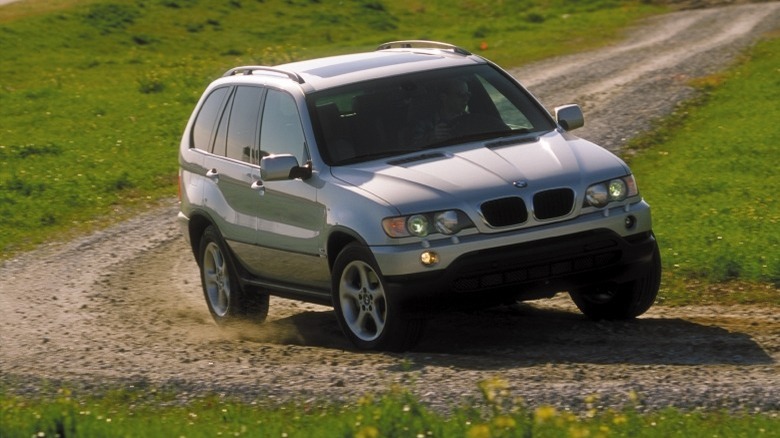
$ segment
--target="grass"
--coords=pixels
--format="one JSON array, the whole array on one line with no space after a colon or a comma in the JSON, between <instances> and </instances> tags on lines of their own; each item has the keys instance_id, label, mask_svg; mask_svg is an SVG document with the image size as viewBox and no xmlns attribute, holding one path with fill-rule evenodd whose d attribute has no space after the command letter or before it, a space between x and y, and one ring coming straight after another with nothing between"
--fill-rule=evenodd
<instances>
[{"instance_id":1,"label":"grass","mask_svg":"<svg viewBox=\"0 0 780 438\"><path fill-rule=\"evenodd\" d=\"M614 40L623 28L637 18L663 10L640 1L591 0L584 2L528 0L521 3L457 1L382 1L354 0L339 3L338 7L316 0L139 0L124 2L93 0L30 0L0 7L0 47L4 60L0 69L0 259L39 244L85 232L126 217L156 201L175 197L178 142L190 112L205 85L230 67L243 64L267 64L373 48L387 40L424 38L446 40L479 52L508 66L597 46Z\"/></svg>"},{"instance_id":2,"label":"grass","mask_svg":"<svg viewBox=\"0 0 780 438\"><path fill-rule=\"evenodd\" d=\"M437 413L420 404L408 391L396 388L380 396L365 396L354 403L345 404L306 402L290 403L280 406L267 406L262 402L240 402L213 395L182 402L172 392L159 392L155 389L114 391L103 395L78 397L63 388L54 399L28 398L0 394L0 437L97 436L194 437L207 436L288 437L436 437L458 436L471 438L506 437L696 437L780 437L780 420L776 413L738 413L690 411L670 409L649 413L640 413L639 394L627 393L627 407L618 410L601 408L597 396L589 396L583 402L585 409L581 412L560 411L551 406L527 407L519 400L507 400L506 381L492 379L479 384L485 399L457 407L448 415Z\"/></svg>"},{"instance_id":3,"label":"grass","mask_svg":"<svg viewBox=\"0 0 780 438\"><path fill-rule=\"evenodd\" d=\"M701 91L701 97L680 107L675 114L661 121L656 129L633 142L630 146L637 153L629 160L644 195L653 207L654 228L661 246L665 274L662 294L670 303L679 304L706 301L742 303L746 302L780 304L780 235L777 231L780 223L780 179L776 177L780 153L780 127L775 122L780 91L776 68L780 63L780 37L760 42L736 67L726 72L698 80L694 83Z\"/></svg>"}]
</instances>

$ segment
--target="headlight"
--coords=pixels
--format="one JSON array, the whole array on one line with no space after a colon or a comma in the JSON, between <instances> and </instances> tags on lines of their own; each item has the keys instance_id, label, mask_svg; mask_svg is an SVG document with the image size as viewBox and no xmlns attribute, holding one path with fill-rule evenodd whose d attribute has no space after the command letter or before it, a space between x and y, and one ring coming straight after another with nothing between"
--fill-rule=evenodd
<instances>
[{"instance_id":1,"label":"headlight","mask_svg":"<svg viewBox=\"0 0 780 438\"><path fill-rule=\"evenodd\" d=\"M603 207L612 202L618 202L634 196L638 195L638 191L636 185L633 175L628 176L598 183L590 186L586 191L584 206L593 206L599 208Z\"/></svg>"},{"instance_id":2,"label":"headlight","mask_svg":"<svg viewBox=\"0 0 780 438\"><path fill-rule=\"evenodd\" d=\"M430 234L435 233L439 233L449 235L455 234L465 228L473 227L473 223L463 212L455 210L448 210L443 211L417 214L405 216L387 218L382 221L382 225L384 230L387 235L394 238L415 236L418 237L425 237Z\"/></svg>"},{"instance_id":3,"label":"headlight","mask_svg":"<svg viewBox=\"0 0 780 438\"><path fill-rule=\"evenodd\" d=\"M407 228L410 233L415 236L420 237L425 237L429 232L429 222L426 216L419 214L411 216L407 219Z\"/></svg>"},{"instance_id":4,"label":"headlight","mask_svg":"<svg viewBox=\"0 0 780 438\"><path fill-rule=\"evenodd\" d=\"M608 188L609 198L613 200L622 200L626 198L627 192L627 186L625 182L621 179L614 179L609 182Z\"/></svg>"},{"instance_id":5,"label":"headlight","mask_svg":"<svg viewBox=\"0 0 780 438\"><path fill-rule=\"evenodd\" d=\"M434 222L436 230L443 234L453 234L459 231L459 224L458 215L456 211L448 210L450 211L439 212L434 215Z\"/></svg>"},{"instance_id":6,"label":"headlight","mask_svg":"<svg viewBox=\"0 0 780 438\"><path fill-rule=\"evenodd\" d=\"M606 184L600 183L601 184L592 185L587 189L585 199L587 204L597 207L602 207L606 205L609 201L609 197L607 189Z\"/></svg>"}]
</instances>

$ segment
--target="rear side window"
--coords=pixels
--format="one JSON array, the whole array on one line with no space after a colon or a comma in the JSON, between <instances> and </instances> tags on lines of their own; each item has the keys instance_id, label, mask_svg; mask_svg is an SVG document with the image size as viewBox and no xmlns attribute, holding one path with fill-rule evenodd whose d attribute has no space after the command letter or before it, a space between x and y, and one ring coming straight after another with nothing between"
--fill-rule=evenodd
<instances>
[{"instance_id":1,"label":"rear side window","mask_svg":"<svg viewBox=\"0 0 780 438\"><path fill-rule=\"evenodd\" d=\"M262 88L256 87L241 86L236 89L232 104L227 132L227 145L225 155L229 158L254 163L259 163L256 154L258 135L258 125L262 92Z\"/></svg>"},{"instance_id":2,"label":"rear side window","mask_svg":"<svg viewBox=\"0 0 780 438\"><path fill-rule=\"evenodd\" d=\"M211 152L212 136L214 130L217 125L225 97L226 97L230 88L224 87L215 90L209 95L200 110L193 126L191 142L191 147Z\"/></svg>"}]
</instances>

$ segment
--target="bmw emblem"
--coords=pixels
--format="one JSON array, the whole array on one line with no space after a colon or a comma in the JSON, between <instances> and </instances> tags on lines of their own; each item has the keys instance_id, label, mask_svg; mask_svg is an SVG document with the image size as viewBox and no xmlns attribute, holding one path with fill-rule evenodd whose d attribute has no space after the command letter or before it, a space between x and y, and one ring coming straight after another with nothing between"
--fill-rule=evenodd
<instances>
[{"instance_id":1,"label":"bmw emblem","mask_svg":"<svg viewBox=\"0 0 780 438\"><path fill-rule=\"evenodd\" d=\"M516 180L518 181L514 181L513 184L516 188L521 188L519 189L526 188L528 185L527 181L523 180Z\"/></svg>"}]
</instances>

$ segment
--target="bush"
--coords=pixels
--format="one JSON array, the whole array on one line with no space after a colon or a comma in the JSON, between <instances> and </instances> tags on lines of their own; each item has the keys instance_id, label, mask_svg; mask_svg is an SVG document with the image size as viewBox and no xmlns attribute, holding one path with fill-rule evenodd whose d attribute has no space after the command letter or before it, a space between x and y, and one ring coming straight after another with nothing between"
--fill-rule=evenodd
<instances>
[{"instance_id":1,"label":"bush","mask_svg":"<svg viewBox=\"0 0 780 438\"><path fill-rule=\"evenodd\" d=\"M124 29L135 22L140 15L139 11L135 7L122 4L96 4L91 7L84 17L86 22L91 26L99 30L103 34L107 34Z\"/></svg>"}]
</instances>

